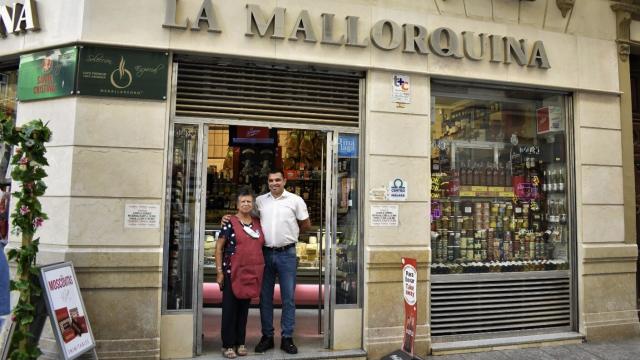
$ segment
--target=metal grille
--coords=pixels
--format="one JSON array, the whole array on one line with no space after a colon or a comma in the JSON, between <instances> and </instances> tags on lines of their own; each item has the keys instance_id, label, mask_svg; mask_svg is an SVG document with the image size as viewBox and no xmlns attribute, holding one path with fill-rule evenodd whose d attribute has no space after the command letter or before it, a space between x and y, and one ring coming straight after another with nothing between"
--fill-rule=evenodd
<instances>
[{"instance_id":1,"label":"metal grille","mask_svg":"<svg viewBox=\"0 0 640 360\"><path fill-rule=\"evenodd\" d=\"M529 273L507 273L433 276L431 287L431 326L432 336L460 335L493 332L541 329L546 328L569 327L571 322L571 310L570 281L568 272L562 271L540 272L540 277L531 277Z\"/></svg>"},{"instance_id":2,"label":"metal grille","mask_svg":"<svg viewBox=\"0 0 640 360\"><path fill-rule=\"evenodd\" d=\"M211 63L199 62L188 59L178 59L178 71L176 105L176 116L216 118L229 118L240 119L352 126L359 126L360 73L328 71L290 65L276 65L244 62L233 60L221 60Z\"/></svg>"}]
</instances>

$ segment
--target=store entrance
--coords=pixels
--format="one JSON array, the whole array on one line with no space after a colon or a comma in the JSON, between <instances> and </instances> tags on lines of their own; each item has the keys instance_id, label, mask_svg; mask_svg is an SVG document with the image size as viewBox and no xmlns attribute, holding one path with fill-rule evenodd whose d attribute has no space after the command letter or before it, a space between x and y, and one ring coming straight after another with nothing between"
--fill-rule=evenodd
<instances>
[{"instance_id":1,"label":"store entrance","mask_svg":"<svg viewBox=\"0 0 640 360\"><path fill-rule=\"evenodd\" d=\"M300 196L307 205L312 228L300 234L296 249L298 263L295 296L296 312L294 340L301 353L320 352L331 347L332 322L335 304L356 304L359 291L358 248L359 229L358 208L355 194L358 175L357 134L341 134L336 131L223 124L219 125L209 124L200 125L176 124L175 134L182 134L181 127L199 127L202 139L200 148L201 160L197 163L201 198L197 201L196 212L199 243L194 252L199 259L196 292L194 296L198 311L194 314L195 336L194 353L218 356L222 346L220 333L222 294L216 281L215 245L220 232L222 215L236 213L236 195L239 187L250 187L256 195L268 193L267 176L270 168L283 169L286 180L285 190ZM251 355L261 336L260 316L257 299L253 299L249 314L246 343ZM279 288L276 283L274 302L275 353L279 355L281 301ZM349 148L349 143L353 150L338 152L338 148ZM337 266L341 269L337 276L334 270ZM174 144L179 147L180 139L176 138ZM338 289L330 284L340 285Z\"/></svg>"}]
</instances>

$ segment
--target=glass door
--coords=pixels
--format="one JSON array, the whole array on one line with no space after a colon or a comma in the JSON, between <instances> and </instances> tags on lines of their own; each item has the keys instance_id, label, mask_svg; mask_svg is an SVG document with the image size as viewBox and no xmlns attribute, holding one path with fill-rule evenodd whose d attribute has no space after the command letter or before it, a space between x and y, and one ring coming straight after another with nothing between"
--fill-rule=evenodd
<instances>
[{"instance_id":1,"label":"glass door","mask_svg":"<svg viewBox=\"0 0 640 360\"><path fill-rule=\"evenodd\" d=\"M326 218L327 236L325 242L325 290L325 304L330 307L325 313L325 347L334 349L343 348L359 348L361 344L361 336L352 334L362 334L362 315L360 310L362 274L360 270L361 256L360 242L361 234L360 205L358 193L360 180L359 161L359 135L354 133L331 133L327 139L327 176L330 180L327 184L327 203Z\"/></svg>"}]
</instances>

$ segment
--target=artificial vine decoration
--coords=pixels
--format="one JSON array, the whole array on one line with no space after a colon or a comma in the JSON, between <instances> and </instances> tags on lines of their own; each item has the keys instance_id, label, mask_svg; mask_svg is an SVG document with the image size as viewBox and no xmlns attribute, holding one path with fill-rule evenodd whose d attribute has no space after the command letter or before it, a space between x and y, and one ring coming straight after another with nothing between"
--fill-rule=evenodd
<instances>
[{"instance_id":1,"label":"artificial vine decoration","mask_svg":"<svg viewBox=\"0 0 640 360\"><path fill-rule=\"evenodd\" d=\"M20 295L18 303L13 311L13 319L16 325L10 344L9 353L9 360L26 360L37 359L41 354L35 336L31 333L30 328L36 316L36 310L33 304L33 298L41 295L41 289L38 279L39 270L36 266L36 257L38 250L39 239L33 237L36 231L47 217L42 211L40 202L37 198L45 194L46 186L43 180L47 175L43 167L48 165L45 155L46 149L44 144L50 140L51 130L40 120L34 120L20 127L15 127L12 119L5 115L0 115L0 141L7 145L14 147L14 154L11 159L12 170L11 175L13 181L20 184L20 190L12 193L14 201L16 201L15 209L11 215L12 222L12 233L22 237L22 246L18 249L11 249L8 253L8 259L17 261L17 280L11 280L10 286L12 291L19 291Z\"/></svg>"}]
</instances>

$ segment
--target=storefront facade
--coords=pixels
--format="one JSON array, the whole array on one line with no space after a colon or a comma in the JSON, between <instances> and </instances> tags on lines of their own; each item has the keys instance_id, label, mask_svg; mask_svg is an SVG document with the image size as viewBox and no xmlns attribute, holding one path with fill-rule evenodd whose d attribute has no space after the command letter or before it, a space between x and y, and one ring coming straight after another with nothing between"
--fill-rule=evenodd
<instances>
[{"instance_id":1,"label":"storefront facade","mask_svg":"<svg viewBox=\"0 0 640 360\"><path fill-rule=\"evenodd\" d=\"M400 347L403 341L402 256L418 259L416 354L422 356L460 340L504 338L509 333L525 336L546 332L549 340L599 339L640 335L636 305L636 245L634 212L627 207L635 198L632 161L624 86L624 52L618 49L620 17L607 1L579 2L439 0L417 3L410 1L257 1L246 3L201 0L129 1L60 1L55 3L33 0L21 6L3 0L1 30L0 66L15 72L21 55L76 46L81 56L87 48L132 49L166 56L166 96L152 99L84 95L83 91L62 97L18 102L14 107L18 124L37 117L49 122L54 135L49 151L48 189L43 204L51 219L42 227L40 264L73 260L101 355L116 358L178 358L207 353L205 309L219 293L211 285L210 239L215 239L219 215L232 210L234 187L241 183L261 191L260 164L281 165L288 172L290 189L309 201L315 233L301 237L299 294L317 314L317 348L332 350L338 356L376 359ZM135 205L157 209L158 226L130 226L125 215ZM265 132L258 142L238 133L247 128ZM46 333L42 348L51 357L55 343ZM126 75L126 63L114 61L114 70Z\"/></svg>"}]
</instances>

